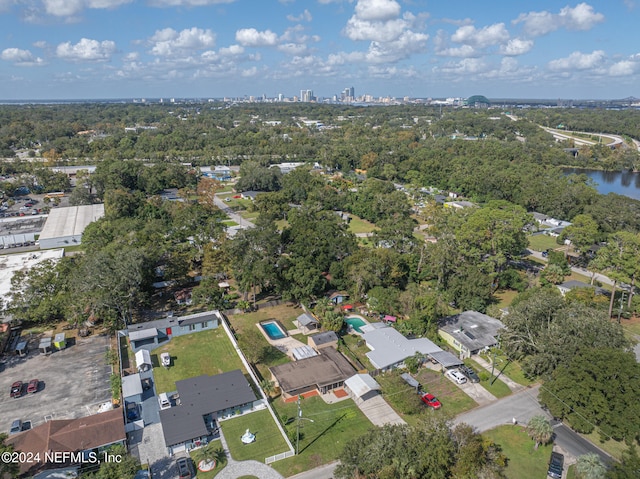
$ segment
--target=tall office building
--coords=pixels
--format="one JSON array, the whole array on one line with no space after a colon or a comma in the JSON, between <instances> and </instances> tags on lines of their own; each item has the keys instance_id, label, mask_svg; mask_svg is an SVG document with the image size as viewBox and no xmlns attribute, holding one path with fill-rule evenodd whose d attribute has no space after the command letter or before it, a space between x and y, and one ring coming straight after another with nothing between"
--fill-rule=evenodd
<instances>
[{"instance_id":1,"label":"tall office building","mask_svg":"<svg viewBox=\"0 0 640 479\"><path fill-rule=\"evenodd\" d=\"M355 100L355 91L354 87L346 87L341 93L341 100L345 102L350 102Z\"/></svg>"},{"instance_id":2,"label":"tall office building","mask_svg":"<svg viewBox=\"0 0 640 479\"><path fill-rule=\"evenodd\" d=\"M313 91L311 90L301 90L300 93L300 101L303 102L311 102L313 98Z\"/></svg>"}]
</instances>

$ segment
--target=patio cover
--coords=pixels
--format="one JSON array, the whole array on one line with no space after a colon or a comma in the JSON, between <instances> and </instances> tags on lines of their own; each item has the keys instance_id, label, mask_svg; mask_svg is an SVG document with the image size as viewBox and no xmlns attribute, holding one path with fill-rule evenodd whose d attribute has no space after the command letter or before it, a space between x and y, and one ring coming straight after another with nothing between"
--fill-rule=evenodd
<instances>
[{"instance_id":1,"label":"patio cover","mask_svg":"<svg viewBox=\"0 0 640 479\"><path fill-rule=\"evenodd\" d=\"M371 391L381 389L380 385L368 374L357 374L347 379L346 379L344 383L353 394L356 398L360 398L365 394Z\"/></svg>"}]
</instances>

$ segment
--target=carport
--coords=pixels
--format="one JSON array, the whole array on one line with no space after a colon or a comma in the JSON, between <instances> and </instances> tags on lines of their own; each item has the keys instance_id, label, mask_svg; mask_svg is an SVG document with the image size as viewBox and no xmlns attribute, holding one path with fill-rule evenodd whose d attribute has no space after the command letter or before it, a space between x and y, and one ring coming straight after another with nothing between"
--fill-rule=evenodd
<instances>
[{"instance_id":1,"label":"carport","mask_svg":"<svg viewBox=\"0 0 640 479\"><path fill-rule=\"evenodd\" d=\"M355 399L367 400L365 396L370 397L378 393L373 391L380 391L381 389L380 385L368 374L357 374L345 380L344 385L352 394Z\"/></svg>"},{"instance_id":2,"label":"carport","mask_svg":"<svg viewBox=\"0 0 640 479\"><path fill-rule=\"evenodd\" d=\"M441 365L443 369L446 369L464 364L458 357L451 353L447 351L439 351L428 354L430 357Z\"/></svg>"}]
</instances>

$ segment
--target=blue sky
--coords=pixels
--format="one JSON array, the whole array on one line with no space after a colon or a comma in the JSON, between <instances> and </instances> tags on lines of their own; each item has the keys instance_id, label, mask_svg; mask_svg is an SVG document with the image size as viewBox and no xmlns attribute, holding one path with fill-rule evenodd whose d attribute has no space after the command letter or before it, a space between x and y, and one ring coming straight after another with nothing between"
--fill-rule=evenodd
<instances>
[{"instance_id":1,"label":"blue sky","mask_svg":"<svg viewBox=\"0 0 640 479\"><path fill-rule=\"evenodd\" d=\"M587 2L532 0L173 0L0 0L0 99L165 98L299 95L300 89L311 89L317 96L330 97L353 85L357 96L464 97L479 93L494 98L621 98L640 95L640 44L637 33L640 23L640 0L595 0Z\"/></svg>"}]
</instances>

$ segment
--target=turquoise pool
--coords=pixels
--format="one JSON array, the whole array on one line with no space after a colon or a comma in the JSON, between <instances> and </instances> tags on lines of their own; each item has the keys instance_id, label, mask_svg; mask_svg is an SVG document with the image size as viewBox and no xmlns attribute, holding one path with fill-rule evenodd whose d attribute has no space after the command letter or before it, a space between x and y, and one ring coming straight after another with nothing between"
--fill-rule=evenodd
<instances>
[{"instance_id":1,"label":"turquoise pool","mask_svg":"<svg viewBox=\"0 0 640 479\"><path fill-rule=\"evenodd\" d=\"M360 318L356 316L346 317L345 322L352 327L353 327L353 329L359 333L363 333L362 332L360 328L366 325L367 323L363 320Z\"/></svg>"},{"instance_id":2,"label":"turquoise pool","mask_svg":"<svg viewBox=\"0 0 640 479\"><path fill-rule=\"evenodd\" d=\"M287 333L274 321L270 322L262 323L260 325L270 339L273 340L281 339L287 337Z\"/></svg>"}]
</instances>

